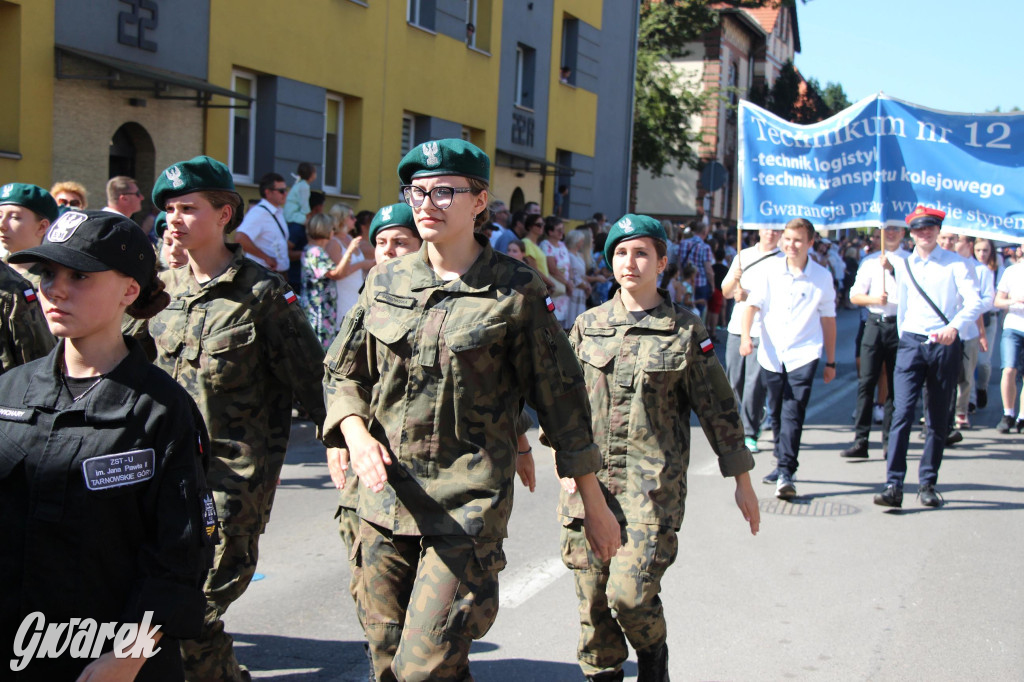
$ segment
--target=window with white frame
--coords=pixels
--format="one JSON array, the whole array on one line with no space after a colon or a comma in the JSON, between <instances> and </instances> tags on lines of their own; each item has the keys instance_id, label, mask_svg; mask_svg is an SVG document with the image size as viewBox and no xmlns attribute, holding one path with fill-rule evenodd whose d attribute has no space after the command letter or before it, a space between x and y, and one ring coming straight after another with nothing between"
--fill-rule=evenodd
<instances>
[{"instance_id":1,"label":"window with white frame","mask_svg":"<svg viewBox=\"0 0 1024 682\"><path fill-rule=\"evenodd\" d=\"M534 87L536 52L533 48L519 43L516 49L515 74L515 95L514 102L516 106L532 109L534 105Z\"/></svg>"},{"instance_id":2,"label":"window with white frame","mask_svg":"<svg viewBox=\"0 0 1024 682\"><path fill-rule=\"evenodd\" d=\"M342 156L344 117L344 99L340 96L327 93L325 105L325 121L323 171L322 181L325 190L340 193L342 182Z\"/></svg>"},{"instance_id":3,"label":"window with white frame","mask_svg":"<svg viewBox=\"0 0 1024 682\"><path fill-rule=\"evenodd\" d=\"M256 76L242 71L232 71L232 90L240 94L253 98L252 102L247 108L244 102L234 99L230 100L235 107L231 109L229 140L229 158L232 175L236 182L253 182L253 178L256 117Z\"/></svg>"},{"instance_id":4,"label":"window with white frame","mask_svg":"<svg viewBox=\"0 0 1024 682\"><path fill-rule=\"evenodd\" d=\"M436 0L407 0L407 23L432 31L435 29Z\"/></svg>"},{"instance_id":5,"label":"window with white frame","mask_svg":"<svg viewBox=\"0 0 1024 682\"><path fill-rule=\"evenodd\" d=\"M401 141L401 153L403 157L412 149L415 144L415 137L414 130L415 120L413 115L409 114L403 114L402 120Z\"/></svg>"},{"instance_id":6,"label":"window with white frame","mask_svg":"<svg viewBox=\"0 0 1024 682\"><path fill-rule=\"evenodd\" d=\"M467 44L471 47L477 47L476 37L478 9L477 0L466 0L467 4ZM472 31L470 29L471 25Z\"/></svg>"}]
</instances>

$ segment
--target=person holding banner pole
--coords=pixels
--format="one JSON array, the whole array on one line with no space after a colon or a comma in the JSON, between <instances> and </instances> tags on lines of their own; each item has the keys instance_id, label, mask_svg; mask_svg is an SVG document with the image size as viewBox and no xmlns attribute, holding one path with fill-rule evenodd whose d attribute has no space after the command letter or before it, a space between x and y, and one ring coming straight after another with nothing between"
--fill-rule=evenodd
<instances>
[{"instance_id":1,"label":"person holding banner pole","mask_svg":"<svg viewBox=\"0 0 1024 682\"><path fill-rule=\"evenodd\" d=\"M741 250L731 264L722 285L723 296L734 299L733 311L727 329L728 335L725 360L727 377L736 397L745 433L745 444L752 453L759 452L758 442L766 398L766 389L761 368L754 355L744 357L740 353L742 322L749 291L744 285L753 286L753 277L744 275L757 273L769 259L781 256L777 246L783 231L765 228L758 231L760 240L755 245ZM756 316L751 328L751 338L754 352L758 348L760 341L760 316ZM741 245L739 235L737 241Z\"/></svg>"},{"instance_id":2,"label":"person holding banner pole","mask_svg":"<svg viewBox=\"0 0 1024 682\"><path fill-rule=\"evenodd\" d=\"M903 485L906 474L909 437L922 388L927 387L925 441L919 467L919 499L924 506L939 507L943 498L934 490L949 429L949 407L955 384L962 350L961 331L974 323L983 307L973 267L953 253L937 247L939 231L946 214L941 210L919 206L905 219L915 243L915 250L896 268L897 324L900 335L894 373L894 410L887 454L887 477L884 491L874 496L874 504L899 509L903 500Z\"/></svg>"},{"instance_id":3,"label":"person holding banner pole","mask_svg":"<svg viewBox=\"0 0 1024 682\"><path fill-rule=\"evenodd\" d=\"M899 247L905 231L897 226L884 226L880 242L881 250L864 258L861 262L853 285L850 290L850 301L855 305L867 307L868 315L860 345L860 359L857 404L855 415L855 445L839 453L846 458L867 458L869 437L872 423L873 397L883 370L890 388L893 384L893 374L899 342L897 323L898 299L892 261L905 259L908 254ZM882 448L886 452L893 410L893 395L891 389L885 402L882 426Z\"/></svg>"},{"instance_id":4,"label":"person holding banner pole","mask_svg":"<svg viewBox=\"0 0 1024 682\"><path fill-rule=\"evenodd\" d=\"M965 347L963 363L959 377L957 395L955 401L955 428L970 428L969 417L970 398L975 388L975 373L980 353L989 351L989 344L995 340L988 338L985 326L984 315L992 309L995 292L994 274L987 266L974 258L974 250L975 238L967 235L959 235L955 248L958 255L965 259L974 269L979 286L979 293L984 303L984 307L975 324L966 329L963 336Z\"/></svg>"},{"instance_id":5,"label":"person holding banner pole","mask_svg":"<svg viewBox=\"0 0 1024 682\"><path fill-rule=\"evenodd\" d=\"M753 354L752 327L757 313L761 312L761 340L756 357L764 372L775 442L776 469L761 480L766 483L776 483L776 497L788 501L797 495L794 481L804 420L818 361L824 349L826 360L823 376L825 383L830 383L836 374L835 355L835 293L830 272L810 259L808 253L816 230L807 219L797 218L787 223L781 239L781 249L786 258L771 259L757 276L757 281L748 298L742 324L740 354L745 357Z\"/></svg>"}]
</instances>

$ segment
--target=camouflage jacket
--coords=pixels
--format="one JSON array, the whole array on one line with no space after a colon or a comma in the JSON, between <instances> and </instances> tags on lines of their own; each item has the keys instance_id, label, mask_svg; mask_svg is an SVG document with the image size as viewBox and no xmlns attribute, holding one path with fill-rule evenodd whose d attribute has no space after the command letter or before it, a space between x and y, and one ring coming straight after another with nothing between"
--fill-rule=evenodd
<instances>
[{"instance_id":1,"label":"camouflage jacket","mask_svg":"<svg viewBox=\"0 0 1024 682\"><path fill-rule=\"evenodd\" d=\"M148 323L157 347L156 365L172 375L194 398L205 420L213 446L208 481L217 499L224 531L228 535L262 533L289 438L293 397L298 398L317 424L323 424L325 412L321 390L323 349L284 279L245 257L240 247L229 245L235 256L225 273L203 285L196 282L187 266L161 273L172 302Z\"/></svg>"},{"instance_id":2,"label":"camouflage jacket","mask_svg":"<svg viewBox=\"0 0 1024 682\"><path fill-rule=\"evenodd\" d=\"M559 474L571 478L596 471L601 461L594 441L580 366L548 306L545 287L532 269L494 250L478 236L484 251L463 277L445 282L428 265L425 244L418 253L390 260L371 270L356 306L348 314L326 360L325 391L329 408L323 439L328 446L346 447L338 424L350 414L365 419L369 432L392 452L393 464L388 467L388 483L380 494L359 491L359 516L398 534L462 534L493 538L504 538L511 508L517 451L517 424L524 400L534 406L555 450Z\"/></svg>"},{"instance_id":3,"label":"camouflage jacket","mask_svg":"<svg viewBox=\"0 0 1024 682\"><path fill-rule=\"evenodd\" d=\"M49 329L37 298L37 289L16 271L5 263L0 263L0 326L0 373L47 355L56 342Z\"/></svg>"},{"instance_id":4,"label":"camouflage jacket","mask_svg":"<svg viewBox=\"0 0 1024 682\"><path fill-rule=\"evenodd\" d=\"M723 476L734 476L754 468L754 460L744 445L744 435L732 390L701 321L684 308L673 306L663 292L663 302L639 321L625 309L617 292L612 300L577 317L569 338L582 364L594 419L594 432L603 457L603 469L597 473L609 505L620 521L680 527L683 517L690 442L690 414L695 411L715 453ZM583 508L578 494L569 495L562 491L558 513L563 517L583 518Z\"/></svg>"}]
</instances>

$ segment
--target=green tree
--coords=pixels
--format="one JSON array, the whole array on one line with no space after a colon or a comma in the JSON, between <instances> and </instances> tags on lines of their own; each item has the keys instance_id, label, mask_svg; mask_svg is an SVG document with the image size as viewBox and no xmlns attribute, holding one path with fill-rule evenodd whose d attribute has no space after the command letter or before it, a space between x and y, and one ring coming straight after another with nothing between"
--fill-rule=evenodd
<instances>
[{"instance_id":1,"label":"green tree","mask_svg":"<svg viewBox=\"0 0 1024 682\"><path fill-rule=\"evenodd\" d=\"M671 61L690 54L685 45L697 40L719 22L719 13L705 0L641 0L636 69L633 137L631 207L635 207L635 196L637 172L641 167L659 178L669 166L699 167L700 161L694 146L701 141L700 134L691 130L691 120L702 115L712 98L720 97L722 93L700 89L683 81L672 67ZM775 2L775 0L727 0L715 4L736 7L758 7ZM794 0L782 0L784 4L792 4Z\"/></svg>"}]
</instances>

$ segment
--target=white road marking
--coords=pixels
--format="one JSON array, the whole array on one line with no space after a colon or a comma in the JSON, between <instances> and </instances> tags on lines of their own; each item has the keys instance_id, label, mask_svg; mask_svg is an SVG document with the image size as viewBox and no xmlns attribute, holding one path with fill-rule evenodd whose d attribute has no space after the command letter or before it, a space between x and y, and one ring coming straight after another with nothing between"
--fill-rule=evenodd
<instances>
[{"instance_id":1,"label":"white road marking","mask_svg":"<svg viewBox=\"0 0 1024 682\"><path fill-rule=\"evenodd\" d=\"M529 563L519 569L508 579L502 579L500 583L500 609L514 609L521 605L550 584L569 572L562 562L560 558L550 558Z\"/></svg>"}]
</instances>

